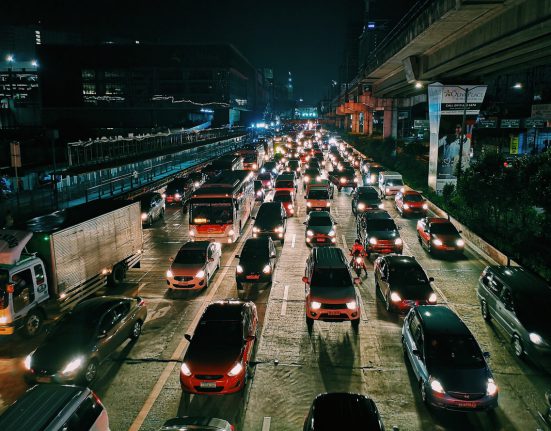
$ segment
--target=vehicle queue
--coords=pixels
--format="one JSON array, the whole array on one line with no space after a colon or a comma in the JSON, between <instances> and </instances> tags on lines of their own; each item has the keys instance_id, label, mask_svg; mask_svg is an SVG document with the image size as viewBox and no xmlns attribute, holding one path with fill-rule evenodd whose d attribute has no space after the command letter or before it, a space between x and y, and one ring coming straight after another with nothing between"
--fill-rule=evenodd
<instances>
[{"instance_id":1,"label":"vehicle queue","mask_svg":"<svg viewBox=\"0 0 551 431\"><path fill-rule=\"evenodd\" d=\"M260 331L256 306L247 296L248 289L260 283L271 286L278 261L274 242L285 243L287 219L299 215L297 193L305 193L304 241L311 249L301 282L304 286L305 321L310 332L315 321L351 322L351 331L357 331L363 311L358 289L362 289L361 271L354 271L366 258L374 261L374 282L378 296L388 311L405 315L401 339L405 357L416 377L420 399L429 407L465 411L490 410L497 407L499 390L487 362L489 352L483 352L465 323L450 309L438 304L438 297L431 285L433 281L413 256L401 256L404 250L399 228L382 204L382 200L392 196L399 215L420 217L417 227L418 240L429 253L452 254L462 253L465 244L459 232L448 219L428 216L428 205L421 194L406 187L399 173L387 171L334 136L308 130L288 135L275 145L278 154L254 158L257 168L219 170L191 190L185 190L181 184L171 192L171 202L187 207L190 241L182 246L166 273L166 286L172 293L193 290L204 291L220 266L222 244L237 242L244 235L246 223L253 223L251 238L245 238L235 275L239 298L213 302L204 310L193 333L185 335L190 344L180 367L180 386L185 393L225 395L242 390L252 378L251 367ZM346 429L354 429L367 421L376 429L385 429L378 410L368 395L336 393L317 396L304 423L304 430L316 430L320 421L336 421ZM331 212L333 189L352 189L351 212L356 218L357 243L351 251L337 247L337 223ZM542 356L545 364L550 352L545 326L531 325L541 329L511 334L517 356ZM487 321L500 312L492 307L483 287L490 285L499 277L506 279L507 270L487 270L482 274L479 294L482 313ZM97 369L92 375L75 360L60 371L68 378L60 380L92 383ZM136 340L141 331L142 317L138 326L125 322L128 331L118 344L129 338ZM217 425L219 430L230 429L226 421L210 418ZM503 291L503 287L489 289L497 297ZM255 176L263 193L259 195L254 186ZM258 211L254 213L255 198L261 201ZM144 306L139 298L128 304ZM156 221L148 216L143 220L150 225ZM32 374L30 355L25 364ZM506 308L513 309L512 296ZM99 329L109 323L99 320ZM121 323L128 311L118 317ZM105 307L107 313L117 313Z\"/></svg>"}]
</instances>

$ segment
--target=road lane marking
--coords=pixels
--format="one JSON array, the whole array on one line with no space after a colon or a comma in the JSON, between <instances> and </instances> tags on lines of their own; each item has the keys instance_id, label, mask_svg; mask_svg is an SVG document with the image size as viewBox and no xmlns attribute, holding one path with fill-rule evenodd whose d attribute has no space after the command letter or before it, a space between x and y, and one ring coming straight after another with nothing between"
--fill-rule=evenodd
<instances>
[{"instance_id":1,"label":"road lane marking","mask_svg":"<svg viewBox=\"0 0 551 431\"><path fill-rule=\"evenodd\" d=\"M296 234L293 234L292 238L292 242L291 247L294 248L295 248L296 236Z\"/></svg>"},{"instance_id":2,"label":"road lane marking","mask_svg":"<svg viewBox=\"0 0 551 431\"><path fill-rule=\"evenodd\" d=\"M162 372L131 426L129 427L129 431L138 431L147 417L154 404L177 364L184 355L190 343L183 337L173 353L165 368ZM227 272L235 258L235 256L232 252L222 272L211 290L206 297L199 311L184 333L188 333L196 327L200 318L208 304L213 298L225 277Z\"/></svg>"},{"instance_id":3,"label":"road lane marking","mask_svg":"<svg viewBox=\"0 0 551 431\"><path fill-rule=\"evenodd\" d=\"M346 239L344 234L341 235L341 236L343 244L344 249L347 251L349 251Z\"/></svg>"},{"instance_id":4,"label":"road lane marking","mask_svg":"<svg viewBox=\"0 0 551 431\"><path fill-rule=\"evenodd\" d=\"M287 301L288 297L289 285L285 285L284 290L282 305L281 310L281 316L285 316L286 315Z\"/></svg>"},{"instance_id":5,"label":"road lane marking","mask_svg":"<svg viewBox=\"0 0 551 431\"><path fill-rule=\"evenodd\" d=\"M265 417L263 418L262 431L270 431L271 421L271 417Z\"/></svg>"}]
</instances>

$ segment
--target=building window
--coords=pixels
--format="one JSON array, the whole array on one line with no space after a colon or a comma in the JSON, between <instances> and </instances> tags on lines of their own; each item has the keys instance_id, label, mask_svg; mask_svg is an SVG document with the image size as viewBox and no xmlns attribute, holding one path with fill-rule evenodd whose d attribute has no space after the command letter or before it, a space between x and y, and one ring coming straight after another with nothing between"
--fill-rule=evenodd
<instances>
[{"instance_id":1,"label":"building window","mask_svg":"<svg viewBox=\"0 0 551 431\"><path fill-rule=\"evenodd\" d=\"M95 95L96 93L96 85L94 84L87 83L83 84L83 94L86 95Z\"/></svg>"},{"instance_id":2,"label":"building window","mask_svg":"<svg viewBox=\"0 0 551 431\"><path fill-rule=\"evenodd\" d=\"M95 78L95 71L93 70L88 70L84 69L86 70L82 70L82 78L86 80L96 79Z\"/></svg>"}]
</instances>

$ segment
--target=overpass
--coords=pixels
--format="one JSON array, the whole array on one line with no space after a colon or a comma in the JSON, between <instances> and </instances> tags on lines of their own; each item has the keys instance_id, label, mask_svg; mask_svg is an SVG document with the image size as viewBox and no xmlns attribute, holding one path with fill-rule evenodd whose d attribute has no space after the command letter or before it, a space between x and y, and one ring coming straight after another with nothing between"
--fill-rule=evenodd
<instances>
[{"instance_id":1,"label":"overpass","mask_svg":"<svg viewBox=\"0 0 551 431\"><path fill-rule=\"evenodd\" d=\"M396 136L396 109L418 103L426 97L423 88L428 83L438 81L448 83L482 83L487 76L501 72L508 72L551 63L551 0L419 0L378 45L348 88L332 101L334 117L338 126L350 129L354 132L371 134L372 129L373 111L384 110L384 136Z\"/></svg>"}]
</instances>

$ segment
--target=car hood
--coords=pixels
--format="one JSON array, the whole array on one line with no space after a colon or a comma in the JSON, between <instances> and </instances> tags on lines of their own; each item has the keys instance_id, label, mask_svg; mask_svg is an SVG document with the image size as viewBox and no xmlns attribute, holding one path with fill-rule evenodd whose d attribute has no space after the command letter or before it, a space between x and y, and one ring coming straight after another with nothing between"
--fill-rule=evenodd
<instances>
[{"instance_id":1,"label":"car hood","mask_svg":"<svg viewBox=\"0 0 551 431\"><path fill-rule=\"evenodd\" d=\"M315 234L323 234L328 235L331 230L333 230L335 229L331 226L309 226L311 227L307 227L307 230L311 230Z\"/></svg>"},{"instance_id":2,"label":"car hood","mask_svg":"<svg viewBox=\"0 0 551 431\"><path fill-rule=\"evenodd\" d=\"M360 198L359 200L358 198L358 204L362 203L366 205L373 205L377 206L382 202L378 199L364 199Z\"/></svg>"},{"instance_id":3,"label":"car hood","mask_svg":"<svg viewBox=\"0 0 551 431\"><path fill-rule=\"evenodd\" d=\"M399 237L399 235L397 231L370 231L366 234L368 238L373 236L380 240L388 240L395 239Z\"/></svg>"},{"instance_id":4,"label":"car hood","mask_svg":"<svg viewBox=\"0 0 551 431\"><path fill-rule=\"evenodd\" d=\"M492 376L490 372L486 367L471 369L452 368L442 367L431 367L430 373L432 377L440 381L440 382L446 391L472 393L486 393L487 387L487 380Z\"/></svg>"},{"instance_id":5,"label":"car hood","mask_svg":"<svg viewBox=\"0 0 551 431\"><path fill-rule=\"evenodd\" d=\"M245 260L241 259L238 264L241 265L245 273L254 272L261 272L265 266L270 264L270 260L267 258L259 258L255 259L247 259Z\"/></svg>"},{"instance_id":6,"label":"car hood","mask_svg":"<svg viewBox=\"0 0 551 431\"><path fill-rule=\"evenodd\" d=\"M351 301L356 299L356 295L354 286L340 287L319 287L312 286L310 289L310 300L317 300L322 303L325 300L333 301L346 302Z\"/></svg>"},{"instance_id":7,"label":"car hood","mask_svg":"<svg viewBox=\"0 0 551 431\"><path fill-rule=\"evenodd\" d=\"M225 374L240 360L242 353L242 345L231 345L227 343L215 343L195 342L192 340L184 358L184 360L194 374Z\"/></svg>"},{"instance_id":8,"label":"car hood","mask_svg":"<svg viewBox=\"0 0 551 431\"><path fill-rule=\"evenodd\" d=\"M32 356L32 369L46 369L52 372L61 371L67 364L80 355L87 355L90 351L90 339L85 336L80 337L76 336L66 337L68 336L61 336L50 338L36 350Z\"/></svg>"},{"instance_id":9,"label":"car hood","mask_svg":"<svg viewBox=\"0 0 551 431\"><path fill-rule=\"evenodd\" d=\"M428 298L433 291L430 285L408 284L401 284L391 283L392 291L397 293L402 299L419 300L428 300Z\"/></svg>"},{"instance_id":10,"label":"car hood","mask_svg":"<svg viewBox=\"0 0 551 431\"><path fill-rule=\"evenodd\" d=\"M446 244L453 243L459 239L460 239L460 236L458 235L452 234L454 235L437 234L433 234L433 236L439 239L444 243Z\"/></svg>"},{"instance_id":11,"label":"car hood","mask_svg":"<svg viewBox=\"0 0 551 431\"><path fill-rule=\"evenodd\" d=\"M197 264L189 264L173 263L171 267L171 270L175 276L176 275L183 276L190 275L194 276L197 272L203 269L205 265Z\"/></svg>"}]
</instances>

